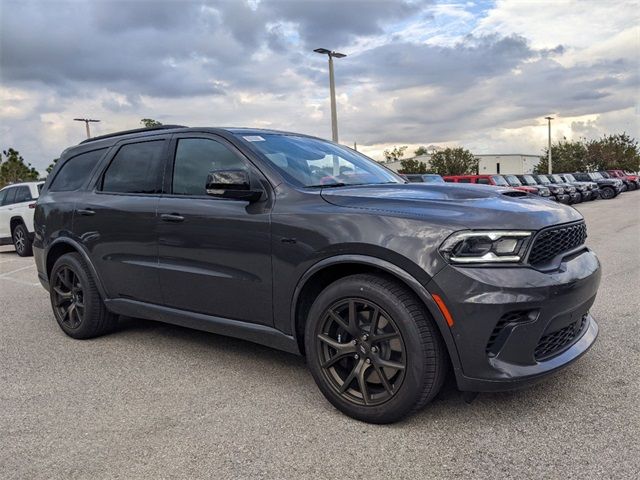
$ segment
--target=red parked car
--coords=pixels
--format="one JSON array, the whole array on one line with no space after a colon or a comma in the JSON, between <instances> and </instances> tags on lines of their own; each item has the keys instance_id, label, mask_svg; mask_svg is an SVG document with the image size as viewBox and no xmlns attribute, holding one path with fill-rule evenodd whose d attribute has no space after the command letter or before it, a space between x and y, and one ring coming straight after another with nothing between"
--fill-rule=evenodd
<instances>
[{"instance_id":1,"label":"red parked car","mask_svg":"<svg viewBox=\"0 0 640 480\"><path fill-rule=\"evenodd\" d=\"M550 192L548 188L544 187L524 185L514 176L510 176L510 181L501 175L457 175L455 176L443 176L445 182L462 183L468 183L490 185L502 187L509 187L518 190L524 191L530 194L546 197L550 197Z\"/></svg>"},{"instance_id":2,"label":"red parked car","mask_svg":"<svg viewBox=\"0 0 640 480\"><path fill-rule=\"evenodd\" d=\"M618 178L622 180L625 184L627 186L627 190L631 191L640 188L640 178L636 175L627 173L619 169L614 170L606 170L610 177L614 178Z\"/></svg>"}]
</instances>

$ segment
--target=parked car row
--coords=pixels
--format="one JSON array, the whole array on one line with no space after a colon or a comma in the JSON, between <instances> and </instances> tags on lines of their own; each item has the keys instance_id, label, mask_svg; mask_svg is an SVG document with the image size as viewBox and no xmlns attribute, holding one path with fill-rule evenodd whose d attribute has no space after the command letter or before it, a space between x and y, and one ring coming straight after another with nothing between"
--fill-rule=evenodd
<instances>
[{"instance_id":1,"label":"parked car row","mask_svg":"<svg viewBox=\"0 0 640 480\"><path fill-rule=\"evenodd\" d=\"M402 176L412 183L420 182L427 183L443 182L488 185L506 188L511 188L565 204L573 204L599 199L612 199L624 191L640 189L640 178L636 175L626 173L621 170L611 170L598 172L584 172L553 174L543 174L501 175L497 174L440 176L435 174L406 174Z\"/></svg>"},{"instance_id":2,"label":"parked car row","mask_svg":"<svg viewBox=\"0 0 640 480\"><path fill-rule=\"evenodd\" d=\"M0 190L0 245L14 245L19 256L30 256L32 252L32 244L34 233L33 223L35 203L44 182L30 182L9 185Z\"/></svg>"}]
</instances>

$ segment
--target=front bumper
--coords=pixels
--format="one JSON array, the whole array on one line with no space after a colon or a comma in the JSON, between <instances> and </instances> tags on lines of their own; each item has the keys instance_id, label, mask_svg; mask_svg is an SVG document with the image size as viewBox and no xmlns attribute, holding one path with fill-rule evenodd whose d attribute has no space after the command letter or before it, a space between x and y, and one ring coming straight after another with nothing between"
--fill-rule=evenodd
<instances>
[{"instance_id":1,"label":"front bumper","mask_svg":"<svg viewBox=\"0 0 640 480\"><path fill-rule=\"evenodd\" d=\"M557 200L555 201L557 201L563 204L569 204L571 199L569 195L567 194L556 194L552 196Z\"/></svg>"},{"instance_id":2,"label":"front bumper","mask_svg":"<svg viewBox=\"0 0 640 480\"><path fill-rule=\"evenodd\" d=\"M570 199L570 204L580 203L582 200L582 195L578 192L572 192L574 193L569 193Z\"/></svg>"},{"instance_id":3,"label":"front bumper","mask_svg":"<svg viewBox=\"0 0 640 480\"><path fill-rule=\"evenodd\" d=\"M454 320L451 331L456 347L460 365L456 373L458 388L469 391L493 391L514 389L535 382L573 362L587 351L597 337L598 325L588 312L595 299L600 279L599 261L590 250L585 249L563 260L558 270L546 273L525 267L465 267L447 266L434 277L428 286L429 291L442 297Z\"/></svg>"}]
</instances>

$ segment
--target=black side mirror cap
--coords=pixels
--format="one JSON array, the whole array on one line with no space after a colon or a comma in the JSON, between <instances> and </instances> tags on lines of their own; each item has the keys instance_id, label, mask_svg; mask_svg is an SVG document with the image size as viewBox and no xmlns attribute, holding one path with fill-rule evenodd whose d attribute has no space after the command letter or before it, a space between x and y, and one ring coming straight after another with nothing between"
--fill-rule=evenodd
<instances>
[{"instance_id":1,"label":"black side mirror cap","mask_svg":"<svg viewBox=\"0 0 640 480\"><path fill-rule=\"evenodd\" d=\"M243 200L251 202L259 200L262 196L263 192L260 190L251 190L251 185L249 172L242 170L217 170L209 172L207 177L206 186L205 185L207 195L220 198Z\"/></svg>"}]
</instances>

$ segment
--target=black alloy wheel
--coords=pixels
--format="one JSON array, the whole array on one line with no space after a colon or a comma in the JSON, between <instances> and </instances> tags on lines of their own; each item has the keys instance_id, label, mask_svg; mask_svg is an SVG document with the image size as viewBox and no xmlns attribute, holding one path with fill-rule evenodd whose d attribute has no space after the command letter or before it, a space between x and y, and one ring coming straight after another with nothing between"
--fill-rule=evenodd
<instances>
[{"instance_id":1,"label":"black alloy wheel","mask_svg":"<svg viewBox=\"0 0 640 480\"><path fill-rule=\"evenodd\" d=\"M600 192L601 196L601 198L605 199L609 199L614 198L616 194L614 189L611 187L606 186L608 187L603 187Z\"/></svg>"},{"instance_id":2,"label":"black alloy wheel","mask_svg":"<svg viewBox=\"0 0 640 480\"><path fill-rule=\"evenodd\" d=\"M345 414L362 421L381 424L395 422L425 406L440 391L448 366L446 349L437 326L425 306L413 292L394 278L383 274L362 273L341 278L328 285L316 298L309 311L304 334L307 363L319 389L330 403Z\"/></svg>"},{"instance_id":3,"label":"black alloy wheel","mask_svg":"<svg viewBox=\"0 0 640 480\"><path fill-rule=\"evenodd\" d=\"M52 299L55 315L63 325L70 329L76 329L82 324L85 312L84 295L84 291L79 277L70 266L65 266L57 271L52 283Z\"/></svg>"},{"instance_id":4,"label":"black alloy wheel","mask_svg":"<svg viewBox=\"0 0 640 480\"><path fill-rule=\"evenodd\" d=\"M50 299L55 318L62 330L69 336L79 339L85 339L99 336L113 329L117 323L117 316L108 311L101 297L88 265L79 253L68 253L60 257L55 263L49 276L50 292Z\"/></svg>"},{"instance_id":5,"label":"black alloy wheel","mask_svg":"<svg viewBox=\"0 0 640 480\"><path fill-rule=\"evenodd\" d=\"M317 333L317 347L320 357L323 374L338 394L348 401L358 405L376 405L386 402L396 393L402 384L406 369L405 347L400 331L391 317L378 305L365 299L355 297L342 299L327 309L323 315L321 333Z\"/></svg>"}]
</instances>

